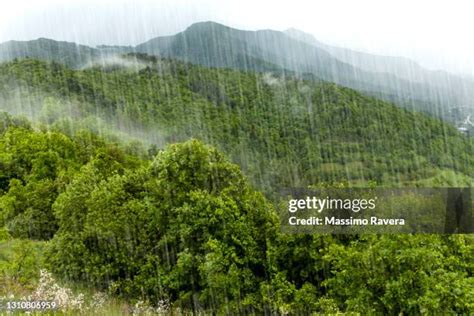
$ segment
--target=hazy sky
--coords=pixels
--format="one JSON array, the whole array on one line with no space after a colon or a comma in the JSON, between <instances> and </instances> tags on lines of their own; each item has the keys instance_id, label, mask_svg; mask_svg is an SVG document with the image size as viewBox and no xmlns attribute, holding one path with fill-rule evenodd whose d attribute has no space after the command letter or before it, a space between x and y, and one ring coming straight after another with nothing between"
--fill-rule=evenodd
<instances>
[{"instance_id":1,"label":"hazy sky","mask_svg":"<svg viewBox=\"0 0 474 316\"><path fill-rule=\"evenodd\" d=\"M319 40L326 43L381 54L406 56L417 60L425 66L433 69L442 68L454 71L474 74L474 42L472 33L474 29L474 1L452 0L448 1L400 0L395 1L373 0L330 0L320 1L312 0L270 1L248 0L197 0L193 1L175 0L116 0L112 1L94 0L1 0L0 21L0 43L11 39L25 40L43 37L77 42L90 45L105 44L136 44L156 36L173 34L182 30L194 22L212 20L243 29L270 29L283 30L292 27L311 33Z\"/></svg>"}]
</instances>

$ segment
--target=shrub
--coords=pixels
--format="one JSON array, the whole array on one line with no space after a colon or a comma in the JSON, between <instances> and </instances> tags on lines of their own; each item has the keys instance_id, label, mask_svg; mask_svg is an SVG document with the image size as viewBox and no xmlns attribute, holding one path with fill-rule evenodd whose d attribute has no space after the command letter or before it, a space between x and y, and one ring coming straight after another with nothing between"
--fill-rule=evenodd
<instances>
[{"instance_id":1,"label":"shrub","mask_svg":"<svg viewBox=\"0 0 474 316\"><path fill-rule=\"evenodd\" d=\"M194 140L181 144L172 145L158 154L153 162L136 172L126 172L122 175L115 173L102 180L86 170L78 177L58 199L55 208L60 223L66 223L72 217L77 219L72 230L61 228L53 240L50 252L51 267L64 277L91 281L98 287L107 288L129 298L142 298L155 302L171 299L178 306L194 310L209 308L226 311L241 311L247 308L261 308L253 298L258 295L259 283L269 278L267 252L276 234L277 220L270 204L266 202L262 195L252 189L236 165L230 163L214 149ZM80 192L81 188L90 188L90 194L69 194ZM72 202L81 196L84 203Z\"/></svg>"}]
</instances>

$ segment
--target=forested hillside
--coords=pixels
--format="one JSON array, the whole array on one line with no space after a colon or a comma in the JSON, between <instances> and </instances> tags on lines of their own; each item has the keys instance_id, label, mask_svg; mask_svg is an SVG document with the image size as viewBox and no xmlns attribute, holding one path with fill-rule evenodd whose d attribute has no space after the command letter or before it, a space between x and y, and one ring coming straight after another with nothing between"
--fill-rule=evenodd
<instances>
[{"instance_id":1,"label":"forested hillside","mask_svg":"<svg viewBox=\"0 0 474 316\"><path fill-rule=\"evenodd\" d=\"M224 69L215 69L139 55L131 55L105 68L96 67L82 70L73 70L59 64L26 59L0 65L2 109L15 113L22 113L52 125L71 130L81 120L103 134L112 129L162 147L168 143L186 140L193 137L214 145L227 154L262 189L268 192L286 186L305 186L322 182L347 181L353 185L363 185L372 180L381 185L468 185L472 179L474 162L473 139L460 134L455 128L428 116L401 109L393 105L329 83L300 80L267 74L256 74Z\"/></svg>"},{"instance_id":2,"label":"forested hillside","mask_svg":"<svg viewBox=\"0 0 474 316\"><path fill-rule=\"evenodd\" d=\"M252 186L236 165L215 149L195 140L174 144L156 152L119 141L107 141L84 129L69 134L3 114L0 123L0 162L1 170L0 212L4 227L0 232L0 296L13 300L55 301L58 309L69 314L142 314L146 313L299 314L353 312L369 314L471 313L474 307L473 240L469 235L438 236L434 235L346 236L281 234L274 206Z\"/></svg>"},{"instance_id":3,"label":"forested hillside","mask_svg":"<svg viewBox=\"0 0 474 316\"><path fill-rule=\"evenodd\" d=\"M394 105L330 83L226 69L215 69L143 55L128 55L104 65L74 70L62 64L26 59L0 64L0 110L12 113L0 116L0 295L49 301L61 298L60 311L87 314L101 310L104 315L143 313L294 314L357 312L363 314L470 314L474 309L474 242L470 235L293 235L280 232L276 194L283 187L334 186L472 186L474 168L473 139L459 133L454 127L430 116L405 110Z\"/></svg>"}]
</instances>

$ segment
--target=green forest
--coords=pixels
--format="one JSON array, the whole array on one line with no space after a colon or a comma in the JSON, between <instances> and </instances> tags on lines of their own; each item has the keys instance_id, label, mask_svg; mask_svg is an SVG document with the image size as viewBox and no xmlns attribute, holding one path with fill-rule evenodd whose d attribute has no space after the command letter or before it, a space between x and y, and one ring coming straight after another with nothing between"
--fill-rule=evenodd
<instances>
[{"instance_id":1,"label":"green forest","mask_svg":"<svg viewBox=\"0 0 474 316\"><path fill-rule=\"evenodd\" d=\"M29 297L53 301L60 288L70 300L64 300L62 312L84 314L94 311L106 315L129 313L314 315L318 314L469 314L474 312L474 238L470 235L370 235L285 234L280 231L278 191L284 187L339 186L370 187L470 187L474 179L474 138L459 133L453 126L426 114L414 112L332 83L274 74L211 68L139 54L128 54L119 63L75 69L56 63L26 58L0 64L0 123L0 299Z\"/></svg>"}]
</instances>

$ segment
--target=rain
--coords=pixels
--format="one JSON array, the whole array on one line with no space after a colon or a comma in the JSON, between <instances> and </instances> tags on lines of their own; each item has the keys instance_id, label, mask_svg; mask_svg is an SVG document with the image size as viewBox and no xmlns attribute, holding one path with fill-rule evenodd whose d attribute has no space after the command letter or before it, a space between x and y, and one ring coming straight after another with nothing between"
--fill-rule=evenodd
<instances>
[{"instance_id":1,"label":"rain","mask_svg":"<svg viewBox=\"0 0 474 316\"><path fill-rule=\"evenodd\" d=\"M58 312L75 315L255 314L294 315L349 313L426 314L473 313L474 195L474 64L464 4L436 3L430 9L403 1L388 5L401 24L375 1L362 1L360 5L339 1L332 3L230 1L225 5L217 1L75 1L64 3L52 1L20 1L0 13L0 269L0 312ZM288 212L289 201L334 201L335 208L320 207L315 215L306 205Z\"/></svg>"}]
</instances>

